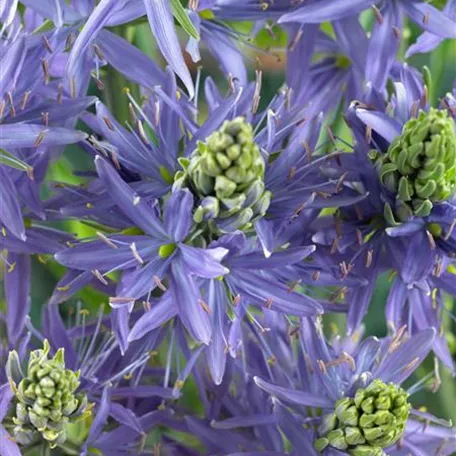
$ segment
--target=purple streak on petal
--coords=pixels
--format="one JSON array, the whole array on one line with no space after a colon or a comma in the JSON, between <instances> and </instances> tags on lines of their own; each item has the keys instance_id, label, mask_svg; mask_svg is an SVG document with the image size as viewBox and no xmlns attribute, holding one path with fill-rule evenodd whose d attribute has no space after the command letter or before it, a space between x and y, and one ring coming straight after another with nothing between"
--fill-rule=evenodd
<instances>
[{"instance_id":1,"label":"purple streak on petal","mask_svg":"<svg viewBox=\"0 0 456 456\"><path fill-rule=\"evenodd\" d=\"M30 310L30 290L31 272L30 257L26 255L17 254L9 252L8 257L8 263L12 266L6 267L4 275L6 304L7 310L7 323L8 339L13 346L21 336L24 330L26 319Z\"/></svg>"},{"instance_id":2,"label":"purple streak on petal","mask_svg":"<svg viewBox=\"0 0 456 456\"><path fill-rule=\"evenodd\" d=\"M189 234L192 223L192 217L194 197L188 189L183 190L178 190L173 192L166 203L164 210L163 219L164 228L169 236L176 242L184 241Z\"/></svg>"},{"instance_id":3,"label":"purple streak on petal","mask_svg":"<svg viewBox=\"0 0 456 456\"><path fill-rule=\"evenodd\" d=\"M16 187L9 175L10 168L4 165L0 165L0 221L16 237L24 241L26 240L26 236L19 196L16 189Z\"/></svg>"},{"instance_id":4,"label":"purple streak on petal","mask_svg":"<svg viewBox=\"0 0 456 456\"><path fill-rule=\"evenodd\" d=\"M264 256L269 259L274 249L275 241L273 229L273 222L269 221L264 218L262 218L255 223L255 229L257 233L259 241L263 250Z\"/></svg>"},{"instance_id":5,"label":"purple streak on petal","mask_svg":"<svg viewBox=\"0 0 456 456\"><path fill-rule=\"evenodd\" d=\"M171 265L170 286L170 290L172 294L174 302L178 310L178 314L184 325L194 339L208 345L211 337L212 328L209 315L203 308L199 301L202 297L193 277L189 275L184 263L179 259Z\"/></svg>"},{"instance_id":6,"label":"purple streak on petal","mask_svg":"<svg viewBox=\"0 0 456 456\"><path fill-rule=\"evenodd\" d=\"M269 394L279 399L289 403L311 407L330 408L334 406L334 404L332 400L326 397L315 394L282 387L268 382L258 377L254 377L254 380L257 386L258 386Z\"/></svg>"},{"instance_id":7,"label":"purple streak on petal","mask_svg":"<svg viewBox=\"0 0 456 456\"><path fill-rule=\"evenodd\" d=\"M419 219L414 219L404 223L396 227L390 227L386 228L386 232L389 236L394 237L404 236L411 235L415 234L423 228L425 224L424 220L421 218L417 218Z\"/></svg>"},{"instance_id":8,"label":"purple streak on petal","mask_svg":"<svg viewBox=\"0 0 456 456\"><path fill-rule=\"evenodd\" d=\"M366 286L357 287L351 290L349 299L347 301L351 303L347 317L347 332L350 334L356 331L359 327L362 321L365 316L372 297L373 292L375 285L375 280L371 279Z\"/></svg>"},{"instance_id":9,"label":"purple streak on petal","mask_svg":"<svg viewBox=\"0 0 456 456\"><path fill-rule=\"evenodd\" d=\"M152 32L156 39L159 48L166 60L181 79L186 87L191 99L194 95L194 88L191 76L183 57L178 37L177 36L174 24L174 19L171 11L170 2L167 0L143 0Z\"/></svg>"},{"instance_id":10,"label":"purple streak on petal","mask_svg":"<svg viewBox=\"0 0 456 456\"><path fill-rule=\"evenodd\" d=\"M391 142L398 136L401 134L401 127L395 120L383 113L379 112L371 111L364 109L357 109L356 114L358 118L388 141Z\"/></svg>"},{"instance_id":11,"label":"purple streak on petal","mask_svg":"<svg viewBox=\"0 0 456 456\"><path fill-rule=\"evenodd\" d=\"M400 345L396 350L386 356L379 366L372 373L374 377L382 380L386 383L392 382L399 385L410 376L428 354L432 347L436 335L436 331L433 327L417 333L408 340ZM420 362L414 362L416 358Z\"/></svg>"},{"instance_id":12,"label":"purple streak on petal","mask_svg":"<svg viewBox=\"0 0 456 456\"><path fill-rule=\"evenodd\" d=\"M152 304L151 309L144 313L137 321L132 328L128 337L129 342L139 339L149 332L155 329L175 316L177 312L177 308L171 296L171 292L167 292L158 302Z\"/></svg>"},{"instance_id":13,"label":"purple streak on petal","mask_svg":"<svg viewBox=\"0 0 456 456\"><path fill-rule=\"evenodd\" d=\"M205 249L188 246L182 243L179 248L182 253L182 258L189 272L199 277L211 279L215 279L229 272L230 271L219 262L227 255L228 251L227 249L220 247L212 249Z\"/></svg>"},{"instance_id":14,"label":"purple streak on petal","mask_svg":"<svg viewBox=\"0 0 456 456\"><path fill-rule=\"evenodd\" d=\"M99 175L105 184L107 192L116 203L129 218L139 227L144 231L154 237L160 239L166 238L166 234L153 210L145 201L141 200L138 196L128 184L124 182L115 169L106 161L98 155L95 160L96 167Z\"/></svg>"},{"instance_id":15,"label":"purple streak on petal","mask_svg":"<svg viewBox=\"0 0 456 456\"><path fill-rule=\"evenodd\" d=\"M318 1L310 2L292 12L284 15L279 19L278 23L294 22L303 23L318 23L335 20L338 20L348 16L354 15L371 6L372 2L369 0L347 0L335 2L332 0L320 0Z\"/></svg>"},{"instance_id":16,"label":"purple streak on petal","mask_svg":"<svg viewBox=\"0 0 456 456\"><path fill-rule=\"evenodd\" d=\"M404 0L400 2L407 15L421 27L434 34L442 37L456 39L456 21L449 17L443 12L439 11L438 9L427 3L421 3L405 1Z\"/></svg>"}]
</instances>

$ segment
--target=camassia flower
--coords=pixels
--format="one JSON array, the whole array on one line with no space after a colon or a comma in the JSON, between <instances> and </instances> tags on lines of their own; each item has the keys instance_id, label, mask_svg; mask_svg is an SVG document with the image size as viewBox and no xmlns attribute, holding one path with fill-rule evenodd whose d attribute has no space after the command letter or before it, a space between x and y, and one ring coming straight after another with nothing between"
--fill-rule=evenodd
<instances>
[{"instance_id":1,"label":"camassia flower","mask_svg":"<svg viewBox=\"0 0 456 456\"><path fill-rule=\"evenodd\" d=\"M367 308L376 278L383 271L392 270L394 280L386 310L388 325L393 332L405 324L413 331L427 328L431 325L439 328L444 307L442 292L455 293L453 265L456 249L455 214L455 156L456 152L455 125L451 110L443 102L440 109L428 108L424 90L419 81L403 71L401 76L402 82L395 83L396 93L392 100L393 111L391 116L384 112L385 106L377 100L376 110L355 102L347 112L347 119L357 141L353 153L342 155L340 169L332 168L328 172L333 178L344 174L346 184L354 194L368 193L369 197L353 206L340 208L333 217L323 217L317 222L313 241L339 254L337 260L346 263L351 273L369 278L369 286L350 290L346 298L354 304L350 308L348 318L350 332L358 327ZM445 364L453 368L453 362L446 346L445 336L439 330L439 336L435 338L435 351Z\"/></svg>"},{"instance_id":2,"label":"camassia flower","mask_svg":"<svg viewBox=\"0 0 456 456\"><path fill-rule=\"evenodd\" d=\"M456 448L456 437L451 425L428 414L414 409L411 405L411 394L419 389L424 382L420 382L406 390L400 386L413 372L427 355L432 345L436 332L432 329L424 330L407 339L403 330L394 338L388 338L382 341L371 338L356 342L353 337L334 341L332 346L326 342L318 322L302 321L300 332L303 362L298 364L299 373L296 378L300 387L290 388L289 384L266 381L260 377L255 378L256 384L271 395L277 403L276 414L278 424L293 444L300 440L296 430L306 427L305 435L314 447L309 446L309 455L327 455L376 456L409 454L435 454L450 455ZM428 428L419 423L420 418L447 427L439 428L433 425ZM291 406L292 414L283 410L281 404Z\"/></svg>"},{"instance_id":3,"label":"camassia flower","mask_svg":"<svg viewBox=\"0 0 456 456\"><path fill-rule=\"evenodd\" d=\"M224 99L209 79L207 85L210 116L201 126L195 123L194 110L185 99L178 97L173 73L168 72L169 80L165 88L157 88L142 108L131 98L137 117L129 132L121 127L104 105L97 103L97 116L87 115L84 120L100 135L92 137L86 147L94 155L98 177L88 190L78 190L82 201L69 200L60 211L64 214L83 216L100 224L99 237L74 244L55 255L59 262L77 271L94 271L101 280L112 271L123 271L115 294L112 298L114 329L124 350L133 338L148 331L145 324L162 324L177 315L195 340L209 345L213 339L213 314L225 315L226 310L237 301L236 295L245 293L252 304L304 317L323 311L317 301L296 291L289 283L290 266L303 261L313 250L302 233L302 223L315 218L322 207L351 204L354 200L339 192L337 181L329 181L319 172L319 165L335 158L335 154L312 158L311 153L303 154L298 145L305 141L310 150L316 145L322 118L301 123L303 112L287 109L286 93L279 93L264 112L258 112L259 81L244 88L238 87ZM245 261L256 274L233 274L229 279L230 267L229 253L235 254L240 250L235 239L246 244ZM138 299L146 303L146 315L131 337L128 317ZM212 280L222 281L224 291L214 295L215 300L209 304L201 290ZM276 281L267 270L281 269L281 276ZM149 304L154 296L163 298L155 308ZM241 270L242 254L231 267ZM61 192L71 194L71 189L63 187ZM178 135L180 121L185 127ZM262 283L261 290L255 290L256 284Z\"/></svg>"}]
</instances>

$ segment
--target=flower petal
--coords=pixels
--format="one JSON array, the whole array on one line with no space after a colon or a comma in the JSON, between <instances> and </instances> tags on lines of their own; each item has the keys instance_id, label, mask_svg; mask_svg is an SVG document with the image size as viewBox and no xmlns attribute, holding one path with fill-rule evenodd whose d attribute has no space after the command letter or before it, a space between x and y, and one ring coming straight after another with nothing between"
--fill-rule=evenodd
<instances>
[{"instance_id":1,"label":"flower petal","mask_svg":"<svg viewBox=\"0 0 456 456\"><path fill-rule=\"evenodd\" d=\"M221 247L212 249L206 249L193 247L182 244L178 247L182 253L183 260L190 273L203 278L215 279L229 272L229 270L219 263L227 254L228 250Z\"/></svg>"},{"instance_id":2,"label":"flower petal","mask_svg":"<svg viewBox=\"0 0 456 456\"><path fill-rule=\"evenodd\" d=\"M194 95L194 85L188 68L184 60L174 24L174 20L171 9L169 0L144 0L144 3L152 32L156 39L159 48L166 60L181 79L186 87L191 99Z\"/></svg>"},{"instance_id":3,"label":"flower petal","mask_svg":"<svg viewBox=\"0 0 456 456\"><path fill-rule=\"evenodd\" d=\"M163 221L165 229L169 236L176 242L181 242L188 236L192 223L193 203L194 199L192 194L189 190L186 189L182 190L178 190L173 192L166 203L163 216Z\"/></svg>"}]
</instances>

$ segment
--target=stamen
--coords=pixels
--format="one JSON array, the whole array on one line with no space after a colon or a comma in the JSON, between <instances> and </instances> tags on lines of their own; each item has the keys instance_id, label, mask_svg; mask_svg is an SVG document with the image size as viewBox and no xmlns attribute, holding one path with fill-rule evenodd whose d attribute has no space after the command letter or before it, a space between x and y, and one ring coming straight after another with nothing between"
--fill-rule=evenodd
<instances>
[{"instance_id":1,"label":"stamen","mask_svg":"<svg viewBox=\"0 0 456 456\"><path fill-rule=\"evenodd\" d=\"M113 242L106 236L102 233L98 231L97 230L96 234L100 239L101 240L114 249L118 249L120 247L117 245Z\"/></svg>"},{"instance_id":2,"label":"stamen","mask_svg":"<svg viewBox=\"0 0 456 456\"><path fill-rule=\"evenodd\" d=\"M342 189L342 187L344 183L346 176L347 178L348 172L346 172L342 174L338 181L336 185L335 192L335 193L339 193Z\"/></svg>"},{"instance_id":3,"label":"stamen","mask_svg":"<svg viewBox=\"0 0 456 456\"><path fill-rule=\"evenodd\" d=\"M137 126L139 135L141 139L144 143L146 145L150 145L149 141L146 134L142 123L140 119L137 119Z\"/></svg>"},{"instance_id":4,"label":"stamen","mask_svg":"<svg viewBox=\"0 0 456 456\"><path fill-rule=\"evenodd\" d=\"M319 270L317 270L313 272L311 276L312 280L316 281L319 280L321 273Z\"/></svg>"},{"instance_id":5,"label":"stamen","mask_svg":"<svg viewBox=\"0 0 456 456\"><path fill-rule=\"evenodd\" d=\"M321 372L326 375L327 373L327 369L325 364L323 360L319 359L317 360L317 364Z\"/></svg>"},{"instance_id":6,"label":"stamen","mask_svg":"<svg viewBox=\"0 0 456 456\"><path fill-rule=\"evenodd\" d=\"M45 131L40 132L37 137L34 143L35 147L39 147L43 141L47 132L47 130L43 130Z\"/></svg>"},{"instance_id":7,"label":"stamen","mask_svg":"<svg viewBox=\"0 0 456 456\"><path fill-rule=\"evenodd\" d=\"M293 38L288 47L289 52L293 52L295 49L297 45L303 34L303 31L301 26L300 28Z\"/></svg>"},{"instance_id":8,"label":"stamen","mask_svg":"<svg viewBox=\"0 0 456 456\"><path fill-rule=\"evenodd\" d=\"M376 17L377 22L381 25L384 21L384 19L379 9L374 5L372 5L372 8Z\"/></svg>"},{"instance_id":9,"label":"stamen","mask_svg":"<svg viewBox=\"0 0 456 456\"><path fill-rule=\"evenodd\" d=\"M429 243L429 247L430 245L431 250L435 250L436 248L436 244L434 238L431 233L427 230L426 229L426 233Z\"/></svg>"},{"instance_id":10,"label":"stamen","mask_svg":"<svg viewBox=\"0 0 456 456\"><path fill-rule=\"evenodd\" d=\"M153 280L159 289L165 292L167 289L164 285L160 279L157 275L154 275L153 278Z\"/></svg>"},{"instance_id":11,"label":"stamen","mask_svg":"<svg viewBox=\"0 0 456 456\"><path fill-rule=\"evenodd\" d=\"M93 47L94 52L97 58L102 61L105 60L105 57L102 51L98 45L96 44L94 44Z\"/></svg>"},{"instance_id":12,"label":"stamen","mask_svg":"<svg viewBox=\"0 0 456 456\"><path fill-rule=\"evenodd\" d=\"M261 97L260 95L261 91L262 81L262 72L261 70L257 70L255 71L256 75L256 78L255 89L253 97L252 108L252 113L254 114L257 112L259 105Z\"/></svg>"},{"instance_id":13,"label":"stamen","mask_svg":"<svg viewBox=\"0 0 456 456\"><path fill-rule=\"evenodd\" d=\"M456 217L452 222L450 226L448 231L443 238L446 242L450 238L456 225Z\"/></svg>"},{"instance_id":14,"label":"stamen","mask_svg":"<svg viewBox=\"0 0 456 456\"><path fill-rule=\"evenodd\" d=\"M95 269L91 271L94 275L102 284L107 286L108 285L108 281L103 277L99 270Z\"/></svg>"},{"instance_id":15,"label":"stamen","mask_svg":"<svg viewBox=\"0 0 456 456\"><path fill-rule=\"evenodd\" d=\"M114 131L115 131L114 127L111 121L108 117L103 117L103 120L109 130Z\"/></svg>"},{"instance_id":16,"label":"stamen","mask_svg":"<svg viewBox=\"0 0 456 456\"><path fill-rule=\"evenodd\" d=\"M212 312L209 306L206 302L201 299L198 299L198 303L207 314L211 314Z\"/></svg>"},{"instance_id":17,"label":"stamen","mask_svg":"<svg viewBox=\"0 0 456 456\"><path fill-rule=\"evenodd\" d=\"M26 91L23 96L20 107L22 111L25 109L27 102L31 93L31 91ZM0 115L1 117L1 112Z\"/></svg>"},{"instance_id":18,"label":"stamen","mask_svg":"<svg viewBox=\"0 0 456 456\"><path fill-rule=\"evenodd\" d=\"M42 116L41 118L42 122L45 126L49 126L49 112L44 112L40 115Z\"/></svg>"},{"instance_id":19,"label":"stamen","mask_svg":"<svg viewBox=\"0 0 456 456\"><path fill-rule=\"evenodd\" d=\"M373 257L373 252L375 252L371 249L369 249L366 254L366 260L365 267L368 268L372 265Z\"/></svg>"},{"instance_id":20,"label":"stamen","mask_svg":"<svg viewBox=\"0 0 456 456\"><path fill-rule=\"evenodd\" d=\"M48 39L45 35L42 35L43 40L44 42L45 48L46 48L48 52L52 54L54 52Z\"/></svg>"},{"instance_id":21,"label":"stamen","mask_svg":"<svg viewBox=\"0 0 456 456\"><path fill-rule=\"evenodd\" d=\"M308 161L309 165L312 161L312 153L313 153L311 148L310 147L309 143L305 140L304 139L303 143L302 143L307 153Z\"/></svg>"},{"instance_id":22,"label":"stamen","mask_svg":"<svg viewBox=\"0 0 456 456\"><path fill-rule=\"evenodd\" d=\"M137 250L136 245L135 243L131 243L130 246L130 248L132 252L134 257L138 262L140 265L144 264L144 261L139 254Z\"/></svg>"},{"instance_id":23,"label":"stamen","mask_svg":"<svg viewBox=\"0 0 456 456\"><path fill-rule=\"evenodd\" d=\"M60 104L62 103L63 99L63 88L64 90L63 84L60 83L58 86L57 91L58 89L57 96L57 103Z\"/></svg>"},{"instance_id":24,"label":"stamen","mask_svg":"<svg viewBox=\"0 0 456 456\"><path fill-rule=\"evenodd\" d=\"M44 75L45 81L46 86L50 81L49 62L44 58L41 59L41 64Z\"/></svg>"},{"instance_id":25,"label":"stamen","mask_svg":"<svg viewBox=\"0 0 456 456\"><path fill-rule=\"evenodd\" d=\"M363 245L363 238L361 230L358 228L357 227L356 232L357 242L359 246Z\"/></svg>"}]
</instances>

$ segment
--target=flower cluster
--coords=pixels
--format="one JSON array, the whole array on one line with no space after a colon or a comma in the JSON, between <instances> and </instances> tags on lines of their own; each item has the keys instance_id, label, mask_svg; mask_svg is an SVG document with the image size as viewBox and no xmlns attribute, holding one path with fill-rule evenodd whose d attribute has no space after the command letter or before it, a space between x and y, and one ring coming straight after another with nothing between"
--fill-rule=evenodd
<instances>
[{"instance_id":1,"label":"flower cluster","mask_svg":"<svg viewBox=\"0 0 456 456\"><path fill-rule=\"evenodd\" d=\"M0 280L0 454L97 455L165 454L170 455L449 456L456 451L456 433L451 423L423 410L416 392L434 393L455 371L452 303L456 297L456 89L444 82L442 49L456 36L456 1L362 0L189 0L18 0L2 0L0 7ZM385 335L364 335L368 312L373 299L384 296ZM271 92L267 66L280 67L280 88ZM431 68L414 66L418 52L431 57ZM254 72L248 61L259 61Z\"/></svg>"}]
</instances>

